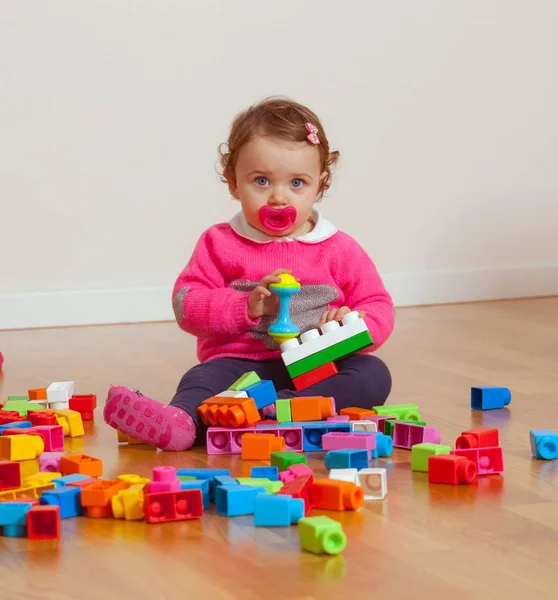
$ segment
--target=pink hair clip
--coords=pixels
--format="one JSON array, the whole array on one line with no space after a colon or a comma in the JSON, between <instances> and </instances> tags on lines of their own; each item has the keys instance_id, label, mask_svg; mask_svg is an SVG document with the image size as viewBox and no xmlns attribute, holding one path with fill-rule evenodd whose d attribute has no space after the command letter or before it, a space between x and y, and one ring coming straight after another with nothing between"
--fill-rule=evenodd
<instances>
[{"instance_id":1,"label":"pink hair clip","mask_svg":"<svg viewBox=\"0 0 558 600\"><path fill-rule=\"evenodd\" d=\"M320 142L319 138L317 134L318 130L316 126L310 123L305 123L306 130L310 132L307 138L312 144L319 144Z\"/></svg>"}]
</instances>

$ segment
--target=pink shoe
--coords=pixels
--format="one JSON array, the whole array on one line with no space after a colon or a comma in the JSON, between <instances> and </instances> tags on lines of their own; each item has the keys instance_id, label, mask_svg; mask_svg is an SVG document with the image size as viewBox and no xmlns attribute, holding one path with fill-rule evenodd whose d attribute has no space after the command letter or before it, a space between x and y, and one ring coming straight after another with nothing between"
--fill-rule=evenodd
<instances>
[{"instance_id":1,"label":"pink shoe","mask_svg":"<svg viewBox=\"0 0 558 600\"><path fill-rule=\"evenodd\" d=\"M182 409L160 403L122 386L110 386L104 410L104 418L107 424L129 436L167 451L185 451L193 446L196 434L196 427L192 418Z\"/></svg>"}]
</instances>

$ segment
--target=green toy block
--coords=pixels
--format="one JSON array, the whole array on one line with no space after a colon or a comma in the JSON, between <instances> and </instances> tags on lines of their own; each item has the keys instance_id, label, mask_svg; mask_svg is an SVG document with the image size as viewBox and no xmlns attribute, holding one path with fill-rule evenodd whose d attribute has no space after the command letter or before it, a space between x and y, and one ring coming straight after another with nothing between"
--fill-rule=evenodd
<instances>
[{"instance_id":1,"label":"green toy block","mask_svg":"<svg viewBox=\"0 0 558 600\"><path fill-rule=\"evenodd\" d=\"M195 476L191 476L177 475L177 479L184 481L196 480L196 478Z\"/></svg>"},{"instance_id":2,"label":"green toy block","mask_svg":"<svg viewBox=\"0 0 558 600\"><path fill-rule=\"evenodd\" d=\"M343 551L346 545L347 540L340 523L326 516L316 516L303 518L298 521L298 525L300 536L301 549L317 554L325 554L336 555Z\"/></svg>"},{"instance_id":3,"label":"green toy block","mask_svg":"<svg viewBox=\"0 0 558 600\"><path fill-rule=\"evenodd\" d=\"M29 398L26 396L8 396L7 400L2 410L7 411L17 411L20 416L27 416L27 405L29 402Z\"/></svg>"},{"instance_id":4,"label":"green toy block","mask_svg":"<svg viewBox=\"0 0 558 600\"><path fill-rule=\"evenodd\" d=\"M412 446L412 470L415 471L428 472L428 458L431 456L444 454L449 455L451 450L450 446L431 443L422 443Z\"/></svg>"},{"instance_id":5,"label":"green toy block","mask_svg":"<svg viewBox=\"0 0 558 600\"><path fill-rule=\"evenodd\" d=\"M393 416L399 420L408 420L416 423L421 420L418 407L414 404L410 403L408 404L388 405L371 407L376 411L378 416Z\"/></svg>"},{"instance_id":6,"label":"green toy block","mask_svg":"<svg viewBox=\"0 0 558 600\"><path fill-rule=\"evenodd\" d=\"M348 339L328 347L299 361L297 361L287 366L290 377L294 378L326 364L330 362L335 361L374 344L369 332L364 331Z\"/></svg>"},{"instance_id":7,"label":"green toy block","mask_svg":"<svg viewBox=\"0 0 558 600\"><path fill-rule=\"evenodd\" d=\"M426 423L423 421L403 420L398 419L394 420L384 420L384 434L393 437L393 433L394 427L396 422L402 423L406 423L418 425L422 426L426 426Z\"/></svg>"},{"instance_id":8,"label":"green toy block","mask_svg":"<svg viewBox=\"0 0 558 600\"><path fill-rule=\"evenodd\" d=\"M28 404L26 408L28 413L30 412L45 411L46 409L44 406L39 403L32 402Z\"/></svg>"},{"instance_id":9,"label":"green toy block","mask_svg":"<svg viewBox=\"0 0 558 600\"><path fill-rule=\"evenodd\" d=\"M255 371L251 371L244 374L229 387L228 390L235 391L241 391L247 387L251 385L255 384L261 381L260 378Z\"/></svg>"},{"instance_id":10,"label":"green toy block","mask_svg":"<svg viewBox=\"0 0 558 600\"><path fill-rule=\"evenodd\" d=\"M282 481L273 481L266 478L236 478L240 485L246 485L256 487L261 487L265 488L267 494L276 494L284 485Z\"/></svg>"},{"instance_id":11,"label":"green toy block","mask_svg":"<svg viewBox=\"0 0 558 600\"><path fill-rule=\"evenodd\" d=\"M271 466L277 466L280 471L284 471L290 466L296 464L307 464L306 457L302 454L294 451L288 450L289 451L273 452L270 454Z\"/></svg>"},{"instance_id":12,"label":"green toy block","mask_svg":"<svg viewBox=\"0 0 558 600\"><path fill-rule=\"evenodd\" d=\"M291 409L290 399L279 399L275 402L276 412L276 420L280 423L292 422Z\"/></svg>"}]
</instances>

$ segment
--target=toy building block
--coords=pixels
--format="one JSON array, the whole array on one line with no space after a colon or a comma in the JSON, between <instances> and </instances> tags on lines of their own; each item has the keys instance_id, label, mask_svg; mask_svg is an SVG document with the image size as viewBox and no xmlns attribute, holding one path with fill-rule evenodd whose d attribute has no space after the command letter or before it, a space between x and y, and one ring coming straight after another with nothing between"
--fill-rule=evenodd
<instances>
[{"instance_id":1,"label":"toy building block","mask_svg":"<svg viewBox=\"0 0 558 600\"><path fill-rule=\"evenodd\" d=\"M475 448L494 447L499 446L499 433L497 428L479 427L465 431L456 439L456 448L460 449Z\"/></svg>"},{"instance_id":2,"label":"toy building block","mask_svg":"<svg viewBox=\"0 0 558 600\"><path fill-rule=\"evenodd\" d=\"M40 471L49 472L60 472L60 460L64 453L62 452L43 452L39 457L39 467Z\"/></svg>"},{"instance_id":3,"label":"toy building block","mask_svg":"<svg viewBox=\"0 0 558 600\"><path fill-rule=\"evenodd\" d=\"M44 505L42 506L33 506L27 513L27 537L30 539L58 539L60 536L60 510L59 506L53 505L52 506Z\"/></svg>"},{"instance_id":4,"label":"toy building block","mask_svg":"<svg viewBox=\"0 0 558 600\"><path fill-rule=\"evenodd\" d=\"M67 487L74 487L82 489L91 485L97 481L97 478L91 478L87 477L84 479L71 480L67 482ZM71 476L67 476L65 477L69 477Z\"/></svg>"},{"instance_id":5,"label":"toy building block","mask_svg":"<svg viewBox=\"0 0 558 600\"><path fill-rule=\"evenodd\" d=\"M49 408L56 409L67 409L69 406L69 400L74 394L74 382L68 381L64 381L62 382L54 382L49 385L47 389L47 399Z\"/></svg>"},{"instance_id":6,"label":"toy building block","mask_svg":"<svg viewBox=\"0 0 558 600\"><path fill-rule=\"evenodd\" d=\"M102 460L81 454L80 454L62 456L60 460L60 470L64 475L68 475L76 473L83 475L87 475L91 477L100 477L102 474Z\"/></svg>"},{"instance_id":7,"label":"toy building block","mask_svg":"<svg viewBox=\"0 0 558 600\"><path fill-rule=\"evenodd\" d=\"M35 435L24 435L12 435L8 436L4 435L0 436L0 460L16 461L36 459L44 450L44 443L42 437Z\"/></svg>"},{"instance_id":8,"label":"toy building block","mask_svg":"<svg viewBox=\"0 0 558 600\"><path fill-rule=\"evenodd\" d=\"M42 412L48 409L48 402L45 400L31 400L26 404L27 413L27 417L30 412Z\"/></svg>"},{"instance_id":9,"label":"toy building block","mask_svg":"<svg viewBox=\"0 0 558 600\"><path fill-rule=\"evenodd\" d=\"M348 416L350 421L360 421L372 416L377 416L376 412L373 410L356 407L349 407L341 410L339 415L344 415Z\"/></svg>"},{"instance_id":10,"label":"toy building block","mask_svg":"<svg viewBox=\"0 0 558 600\"><path fill-rule=\"evenodd\" d=\"M276 495L260 494L256 496L254 507L254 525L267 527L282 526L290 526L296 524L300 519L304 517L304 503L302 499L295 499L291 497L283 495Z\"/></svg>"},{"instance_id":11,"label":"toy building block","mask_svg":"<svg viewBox=\"0 0 558 600\"><path fill-rule=\"evenodd\" d=\"M67 486L78 481L88 480L92 483L96 480L86 475L75 473L70 475L61 475L56 478L52 478L51 481L58 487L62 487ZM45 475L53 475L48 473Z\"/></svg>"},{"instance_id":12,"label":"toy building block","mask_svg":"<svg viewBox=\"0 0 558 600\"><path fill-rule=\"evenodd\" d=\"M255 371L247 372L243 375L231 385L228 389L232 391L241 391L250 386L257 383L261 380Z\"/></svg>"},{"instance_id":13,"label":"toy building block","mask_svg":"<svg viewBox=\"0 0 558 600\"><path fill-rule=\"evenodd\" d=\"M222 398L247 399L248 395L246 391L243 390L239 391L228 390L224 390L213 397L214 398Z\"/></svg>"},{"instance_id":14,"label":"toy building block","mask_svg":"<svg viewBox=\"0 0 558 600\"><path fill-rule=\"evenodd\" d=\"M501 409L510 404L511 400L511 393L508 388L487 386L485 387L477 387L471 387L471 409L485 411L486 410Z\"/></svg>"},{"instance_id":15,"label":"toy building block","mask_svg":"<svg viewBox=\"0 0 558 600\"><path fill-rule=\"evenodd\" d=\"M152 481L147 484L147 494L153 494L165 492L175 492L180 490L180 481L177 477L176 472L176 468L171 466L159 466L153 468L153 474Z\"/></svg>"},{"instance_id":16,"label":"toy building block","mask_svg":"<svg viewBox=\"0 0 558 600\"><path fill-rule=\"evenodd\" d=\"M0 525L3 529L3 535L7 537L25 537L27 533L27 514L33 506L30 502L4 502L0 504Z\"/></svg>"},{"instance_id":17,"label":"toy building block","mask_svg":"<svg viewBox=\"0 0 558 600\"><path fill-rule=\"evenodd\" d=\"M143 445L147 443L129 436L118 430L116 430L118 443L126 443L130 445Z\"/></svg>"},{"instance_id":18,"label":"toy building block","mask_svg":"<svg viewBox=\"0 0 558 600\"><path fill-rule=\"evenodd\" d=\"M367 450L343 449L339 450L333 450L326 453L324 460L325 466L328 470L342 468L355 468L358 470L369 467L369 454Z\"/></svg>"},{"instance_id":19,"label":"toy building block","mask_svg":"<svg viewBox=\"0 0 558 600\"><path fill-rule=\"evenodd\" d=\"M34 388L36 389L32 389L28 390L28 394L29 400L47 400L47 388Z\"/></svg>"},{"instance_id":20,"label":"toy building block","mask_svg":"<svg viewBox=\"0 0 558 600\"><path fill-rule=\"evenodd\" d=\"M53 483L57 485L56 481L63 476L59 473L49 472L40 472L28 476L24 478L23 485L32 487L36 485L41 486L46 484ZM59 484L60 486L63 484Z\"/></svg>"},{"instance_id":21,"label":"toy building block","mask_svg":"<svg viewBox=\"0 0 558 600\"><path fill-rule=\"evenodd\" d=\"M329 362L320 366L297 377L293 378L293 384L296 390L300 391L318 383L338 373L338 370L334 362Z\"/></svg>"},{"instance_id":22,"label":"toy building block","mask_svg":"<svg viewBox=\"0 0 558 600\"><path fill-rule=\"evenodd\" d=\"M273 382L269 380L263 380L242 389L248 394L248 397L253 399L258 410L259 410L274 403L277 399L277 393Z\"/></svg>"},{"instance_id":23,"label":"toy building block","mask_svg":"<svg viewBox=\"0 0 558 600\"><path fill-rule=\"evenodd\" d=\"M292 480L285 483L283 487L277 492L277 495L282 495L289 496L296 499L302 499L304 502L304 515L307 516L312 509L313 505L311 493L312 485L314 480L313 473L299 476Z\"/></svg>"},{"instance_id":24,"label":"toy building block","mask_svg":"<svg viewBox=\"0 0 558 600\"><path fill-rule=\"evenodd\" d=\"M355 420L350 422L351 431L378 432L377 423L370 420L365 419L363 420Z\"/></svg>"},{"instance_id":25,"label":"toy building block","mask_svg":"<svg viewBox=\"0 0 558 600\"><path fill-rule=\"evenodd\" d=\"M0 425L0 435L3 435L3 432L7 430L18 429L29 429L33 424L29 421L24 420L22 421L10 422Z\"/></svg>"},{"instance_id":26,"label":"toy building block","mask_svg":"<svg viewBox=\"0 0 558 600\"><path fill-rule=\"evenodd\" d=\"M208 454L240 454L242 451L242 437L247 434L264 433L272 434L277 437L284 437L286 450L303 451L303 436L301 427L278 428L262 426L257 427L247 428L233 428L211 427L206 431L207 451Z\"/></svg>"},{"instance_id":27,"label":"toy building block","mask_svg":"<svg viewBox=\"0 0 558 600\"><path fill-rule=\"evenodd\" d=\"M285 450L285 442L284 438L276 436L272 434L263 434L259 433L255 434L250 433L244 435L242 439L242 460L261 460L265 461L270 460L271 452L280 452Z\"/></svg>"},{"instance_id":28,"label":"toy building block","mask_svg":"<svg viewBox=\"0 0 558 600\"><path fill-rule=\"evenodd\" d=\"M349 449L366 450L370 459L380 456L390 456L393 448L392 440L387 436L373 432L358 432L354 433L344 432L334 432L326 434L322 438L322 446L324 451Z\"/></svg>"},{"instance_id":29,"label":"toy building block","mask_svg":"<svg viewBox=\"0 0 558 600\"><path fill-rule=\"evenodd\" d=\"M49 490L42 493L40 500L41 504L48 505L56 505L60 507L60 518L63 519L76 517L83 514L83 508L81 502L81 489L77 487L64 486Z\"/></svg>"},{"instance_id":30,"label":"toy building block","mask_svg":"<svg viewBox=\"0 0 558 600\"><path fill-rule=\"evenodd\" d=\"M327 423L321 422L319 423L313 423L309 424L303 428L303 450L306 452L319 451L323 451L322 441L323 435L334 432L344 432L348 433L350 429L350 425L347 423Z\"/></svg>"},{"instance_id":31,"label":"toy building block","mask_svg":"<svg viewBox=\"0 0 558 600\"><path fill-rule=\"evenodd\" d=\"M426 427L426 422L422 421L402 420L396 419L384 422L383 429L383 433L393 438L395 426L396 423L411 424L417 425L419 426Z\"/></svg>"},{"instance_id":32,"label":"toy building block","mask_svg":"<svg viewBox=\"0 0 558 600\"><path fill-rule=\"evenodd\" d=\"M486 448L478 448L460 449L452 450L450 454L467 458L476 464L478 476L495 474L504 472L503 452L501 447L490 447Z\"/></svg>"},{"instance_id":33,"label":"toy building block","mask_svg":"<svg viewBox=\"0 0 558 600\"><path fill-rule=\"evenodd\" d=\"M326 423L349 423L350 421L349 417L346 415L334 415L336 416L329 417L326 419Z\"/></svg>"},{"instance_id":34,"label":"toy building block","mask_svg":"<svg viewBox=\"0 0 558 600\"><path fill-rule=\"evenodd\" d=\"M272 481L279 481L279 472L277 466L252 466L250 476L253 478L259 478L257 477L266 478Z\"/></svg>"},{"instance_id":35,"label":"toy building block","mask_svg":"<svg viewBox=\"0 0 558 600\"><path fill-rule=\"evenodd\" d=\"M421 426L413 424L403 423L396 421L394 426L393 439L393 443L394 447L409 449L416 444L427 442L435 444L439 444L441 440L441 435L439 431L434 428Z\"/></svg>"},{"instance_id":36,"label":"toy building block","mask_svg":"<svg viewBox=\"0 0 558 600\"><path fill-rule=\"evenodd\" d=\"M137 474L122 474L117 476L117 480L125 482L129 486L134 485L139 483L143 484L147 484L151 481L149 478L143 477Z\"/></svg>"},{"instance_id":37,"label":"toy building block","mask_svg":"<svg viewBox=\"0 0 558 600\"><path fill-rule=\"evenodd\" d=\"M284 485L282 481L272 481L266 478L251 478L237 478L239 485L247 485L257 487L263 487L266 493L271 495L277 493L281 490Z\"/></svg>"},{"instance_id":38,"label":"toy building block","mask_svg":"<svg viewBox=\"0 0 558 600\"><path fill-rule=\"evenodd\" d=\"M115 519L134 520L142 520L144 517L144 493L145 483L136 483L123 490L121 490L111 498L111 504L112 514Z\"/></svg>"},{"instance_id":39,"label":"toy building block","mask_svg":"<svg viewBox=\"0 0 558 600\"><path fill-rule=\"evenodd\" d=\"M365 501L370 500L383 500L387 493L387 476L385 468L367 468L359 471L358 470L356 484L363 489Z\"/></svg>"},{"instance_id":40,"label":"toy building block","mask_svg":"<svg viewBox=\"0 0 558 600\"><path fill-rule=\"evenodd\" d=\"M378 416L390 416L394 417L398 420L407 420L416 422L421 421L418 407L414 404L410 403L408 404L400 404L392 405L374 406L373 408L376 412Z\"/></svg>"},{"instance_id":41,"label":"toy building block","mask_svg":"<svg viewBox=\"0 0 558 600\"><path fill-rule=\"evenodd\" d=\"M95 483L81 489L81 502L87 517L96 518L110 517L112 514L111 501L112 497L122 490L127 488L126 483L118 480L96 480Z\"/></svg>"},{"instance_id":42,"label":"toy building block","mask_svg":"<svg viewBox=\"0 0 558 600\"><path fill-rule=\"evenodd\" d=\"M260 420L260 415L252 398L233 398L219 397L215 396L206 400L198 407L197 411L204 425L220 426L227 427L237 427L254 424Z\"/></svg>"},{"instance_id":43,"label":"toy building block","mask_svg":"<svg viewBox=\"0 0 558 600\"><path fill-rule=\"evenodd\" d=\"M276 343L280 344L296 337L300 334L300 329L291 321L289 313L289 305L292 296L300 292L301 287L299 282L290 274L284 273L278 276L281 281L278 283L273 283L269 285L269 289L278 296L279 302L279 313L276 321L268 328L268 335L273 338Z\"/></svg>"},{"instance_id":44,"label":"toy building block","mask_svg":"<svg viewBox=\"0 0 558 600\"><path fill-rule=\"evenodd\" d=\"M144 506L145 521L152 524L159 523L189 520L201 518L204 514L202 492L198 489L189 489L173 492L164 492L145 495Z\"/></svg>"},{"instance_id":45,"label":"toy building block","mask_svg":"<svg viewBox=\"0 0 558 600\"><path fill-rule=\"evenodd\" d=\"M347 510L357 510L364 504L364 494L363 489L359 487L352 482L332 479L322 479L313 483L311 489L311 495L313 508L318 509L342 511Z\"/></svg>"},{"instance_id":46,"label":"toy building block","mask_svg":"<svg viewBox=\"0 0 558 600\"><path fill-rule=\"evenodd\" d=\"M202 494L203 507L205 511L210 507L210 491L209 480L195 480L187 481L181 480L181 490L195 489L199 489Z\"/></svg>"},{"instance_id":47,"label":"toy building block","mask_svg":"<svg viewBox=\"0 0 558 600\"><path fill-rule=\"evenodd\" d=\"M279 423L288 423L292 422L291 404L290 399L280 399L276 400L275 404L276 414L276 418Z\"/></svg>"},{"instance_id":48,"label":"toy building block","mask_svg":"<svg viewBox=\"0 0 558 600\"><path fill-rule=\"evenodd\" d=\"M84 429L82 419L80 413L66 408L67 409L56 409L54 412L57 419L57 423L63 427L65 436L76 437L80 437L84 435Z\"/></svg>"},{"instance_id":49,"label":"toy building block","mask_svg":"<svg viewBox=\"0 0 558 600\"><path fill-rule=\"evenodd\" d=\"M25 417L22 417L18 412L14 411L8 411L0 410L0 425L10 424L17 422L24 422L29 420Z\"/></svg>"},{"instance_id":50,"label":"toy building block","mask_svg":"<svg viewBox=\"0 0 558 600\"><path fill-rule=\"evenodd\" d=\"M21 465L19 462L5 461L0 461L0 491L20 488L22 484Z\"/></svg>"},{"instance_id":51,"label":"toy building block","mask_svg":"<svg viewBox=\"0 0 558 600\"><path fill-rule=\"evenodd\" d=\"M342 318L342 325L336 321L327 322L319 329L313 329L306 332L300 337L300 342L296 339L290 339L281 344L282 358L292 379L330 362L335 361L348 355L373 345L373 341L363 319L358 316L358 311L353 311Z\"/></svg>"},{"instance_id":52,"label":"toy building block","mask_svg":"<svg viewBox=\"0 0 558 600\"><path fill-rule=\"evenodd\" d=\"M97 402L96 395L92 394L86 395L73 395L69 401L69 409L80 413L82 421L94 420L94 411L97 406Z\"/></svg>"},{"instance_id":53,"label":"toy building block","mask_svg":"<svg viewBox=\"0 0 558 600\"><path fill-rule=\"evenodd\" d=\"M307 465L307 461L305 456L299 453L287 450L286 451L276 452L272 452L270 456L271 465L278 467L279 471L285 471L289 466L297 464L303 464Z\"/></svg>"},{"instance_id":54,"label":"toy building block","mask_svg":"<svg viewBox=\"0 0 558 600\"><path fill-rule=\"evenodd\" d=\"M325 554L336 555L343 551L346 546L347 540L340 523L326 516L317 516L315 517L307 517L299 520L298 525L300 537L300 544L302 549L315 554Z\"/></svg>"},{"instance_id":55,"label":"toy building block","mask_svg":"<svg viewBox=\"0 0 558 600\"><path fill-rule=\"evenodd\" d=\"M412 448L411 467L413 471L428 472L428 459L430 456L444 454L449 455L451 450L450 446L443 445L425 442L426 443L415 444Z\"/></svg>"},{"instance_id":56,"label":"toy building block","mask_svg":"<svg viewBox=\"0 0 558 600\"><path fill-rule=\"evenodd\" d=\"M286 470L279 473L279 480L283 482L283 483L287 483L297 478L308 474L311 478L312 482L314 478L314 473L310 467L302 463L290 465Z\"/></svg>"},{"instance_id":57,"label":"toy building block","mask_svg":"<svg viewBox=\"0 0 558 600\"><path fill-rule=\"evenodd\" d=\"M38 435L43 439L45 451L50 452L56 452L64 449L64 441L63 430L61 426L38 426L36 427L3 429L1 433L4 435Z\"/></svg>"},{"instance_id":58,"label":"toy building block","mask_svg":"<svg viewBox=\"0 0 558 600\"><path fill-rule=\"evenodd\" d=\"M230 477L230 470L228 469L193 468L181 468L177 470L177 476L193 476L197 479L205 480L207 479L209 483L210 499L214 498L215 489L217 485L217 477Z\"/></svg>"},{"instance_id":59,"label":"toy building block","mask_svg":"<svg viewBox=\"0 0 558 600\"><path fill-rule=\"evenodd\" d=\"M457 485L461 483L468 484L472 483L477 477L477 467L476 463L464 457L452 455L438 454L440 455L433 455L428 458L428 479L430 483L437 483Z\"/></svg>"},{"instance_id":60,"label":"toy building block","mask_svg":"<svg viewBox=\"0 0 558 600\"><path fill-rule=\"evenodd\" d=\"M258 494L265 493L264 487L258 487L238 485L217 486L215 494L216 508L218 514L230 517L235 516L254 514L255 506L255 500Z\"/></svg>"},{"instance_id":61,"label":"toy building block","mask_svg":"<svg viewBox=\"0 0 558 600\"><path fill-rule=\"evenodd\" d=\"M29 398L25 396L9 396L7 400L2 408L2 411L10 411L17 412L19 416L27 416L27 407L29 400Z\"/></svg>"},{"instance_id":62,"label":"toy building block","mask_svg":"<svg viewBox=\"0 0 558 600\"><path fill-rule=\"evenodd\" d=\"M358 470L354 468L349 468L345 469L331 469L328 475L329 479L341 481L348 481L356 484L358 475Z\"/></svg>"},{"instance_id":63,"label":"toy building block","mask_svg":"<svg viewBox=\"0 0 558 600\"><path fill-rule=\"evenodd\" d=\"M334 415L333 399L329 397L294 397L290 399L292 420L298 422L319 421Z\"/></svg>"},{"instance_id":64,"label":"toy building block","mask_svg":"<svg viewBox=\"0 0 558 600\"><path fill-rule=\"evenodd\" d=\"M558 434L552 430L530 430L530 444L532 453L535 458L545 460L550 460L558 458Z\"/></svg>"},{"instance_id":65,"label":"toy building block","mask_svg":"<svg viewBox=\"0 0 558 600\"><path fill-rule=\"evenodd\" d=\"M32 426L54 426L58 424L57 418L53 411L46 410L44 411L28 411L27 419L30 421Z\"/></svg>"}]
</instances>

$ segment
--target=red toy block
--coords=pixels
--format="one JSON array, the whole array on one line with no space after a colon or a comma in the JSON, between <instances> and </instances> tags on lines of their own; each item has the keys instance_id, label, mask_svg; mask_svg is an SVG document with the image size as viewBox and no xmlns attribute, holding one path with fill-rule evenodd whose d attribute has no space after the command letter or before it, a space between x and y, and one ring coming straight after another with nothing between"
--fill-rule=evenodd
<instances>
[{"instance_id":1,"label":"red toy block","mask_svg":"<svg viewBox=\"0 0 558 600\"><path fill-rule=\"evenodd\" d=\"M349 416L350 421L365 420L370 417L377 416L376 411L369 409L365 409L357 407L349 407L341 410L339 415L344 415Z\"/></svg>"},{"instance_id":2,"label":"red toy block","mask_svg":"<svg viewBox=\"0 0 558 600\"><path fill-rule=\"evenodd\" d=\"M35 388L37 389L32 389L28 390L28 394L29 400L47 400L47 389L45 388Z\"/></svg>"},{"instance_id":3,"label":"red toy block","mask_svg":"<svg viewBox=\"0 0 558 600\"><path fill-rule=\"evenodd\" d=\"M21 467L21 463L9 461L0 461L0 491L15 489L22 487Z\"/></svg>"},{"instance_id":4,"label":"red toy block","mask_svg":"<svg viewBox=\"0 0 558 600\"><path fill-rule=\"evenodd\" d=\"M331 397L324 397L318 396L316 397L295 397L290 399L292 420L293 422L312 421L317 421L324 420L329 417L334 416L333 401Z\"/></svg>"},{"instance_id":5,"label":"red toy block","mask_svg":"<svg viewBox=\"0 0 558 600\"><path fill-rule=\"evenodd\" d=\"M60 536L60 507L57 505L43 505L32 507L27 513L27 537L30 539L58 539Z\"/></svg>"},{"instance_id":6,"label":"red toy block","mask_svg":"<svg viewBox=\"0 0 558 600\"><path fill-rule=\"evenodd\" d=\"M216 396L204 400L197 410L204 425L220 426L227 427L236 427L254 424L260 420L260 415L253 399L249 398L240 398L220 397Z\"/></svg>"},{"instance_id":7,"label":"red toy block","mask_svg":"<svg viewBox=\"0 0 558 600\"><path fill-rule=\"evenodd\" d=\"M504 469L503 453L502 448L498 447L457 449L450 452L451 455L461 456L473 461L477 466L478 476L502 473Z\"/></svg>"},{"instance_id":8,"label":"red toy block","mask_svg":"<svg viewBox=\"0 0 558 600\"><path fill-rule=\"evenodd\" d=\"M28 412L26 419L31 422L34 427L39 426L56 426L58 423L55 415L53 411L47 410L42 411L32 411Z\"/></svg>"},{"instance_id":9,"label":"red toy block","mask_svg":"<svg viewBox=\"0 0 558 600\"><path fill-rule=\"evenodd\" d=\"M433 455L428 457L428 479L430 483L439 483L456 485L460 483L471 483L477 478L477 468L476 463L464 457L452 455Z\"/></svg>"},{"instance_id":10,"label":"red toy block","mask_svg":"<svg viewBox=\"0 0 558 600\"><path fill-rule=\"evenodd\" d=\"M80 413L83 421L94 419L94 411L97 406L96 395L92 394L87 395L75 395L70 398L69 403L69 408Z\"/></svg>"},{"instance_id":11,"label":"red toy block","mask_svg":"<svg viewBox=\"0 0 558 600\"><path fill-rule=\"evenodd\" d=\"M8 411L0 410L0 425L8 424L9 423L27 421L28 418L20 415L17 411Z\"/></svg>"},{"instance_id":12,"label":"red toy block","mask_svg":"<svg viewBox=\"0 0 558 600\"><path fill-rule=\"evenodd\" d=\"M187 520L200 518L204 515L202 492L200 489L188 489L177 492L165 492L153 494L145 494L144 503L144 509L145 521L152 524L157 523Z\"/></svg>"},{"instance_id":13,"label":"red toy block","mask_svg":"<svg viewBox=\"0 0 558 600\"><path fill-rule=\"evenodd\" d=\"M456 440L456 449L479 448L483 448L499 446L499 434L497 428L480 427L465 431Z\"/></svg>"},{"instance_id":14,"label":"red toy block","mask_svg":"<svg viewBox=\"0 0 558 600\"><path fill-rule=\"evenodd\" d=\"M60 470L63 475L78 474L88 475L91 477L100 477L102 474L102 461L98 459L81 454L74 455L68 455L61 457L60 464Z\"/></svg>"},{"instance_id":15,"label":"red toy block","mask_svg":"<svg viewBox=\"0 0 558 600\"><path fill-rule=\"evenodd\" d=\"M330 362L292 379L294 386L297 391L300 391L324 380L338 373L338 370L334 362Z\"/></svg>"},{"instance_id":16,"label":"red toy block","mask_svg":"<svg viewBox=\"0 0 558 600\"><path fill-rule=\"evenodd\" d=\"M280 495L289 495L295 498L303 499L305 508L304 514L307 516L313 508L312 502L311 489L314 476L309 474L297 477L293 480L285 483L283 487L276 493Z\"/></svg>"},{"instance_id":17,"label":"red toy block","mask_svg":"<svg viewBox=\"0 0 558 600\"><path fill-rule=\"evenodd\" d=\"M241 455L243 460L269 461L272 452L277 452L284 451L286 447L285 437L278 437L273 434L263 433L259 434L255 433L247 433L242 436L242 446Z\"/></svg>"},{"instance_id":18,"label":"red toy block","mask_svg":"<svg viewBox=\"0 0 558 600\"><path fill-rule=\"evenodd\" d=\"M320 509L341 511L348 510L357 510L364 504L364 492L362 488L349 481L345 481L330 479L322 479L313 483L311 489L311 495L313 508Z\"/></svg>"}]
</instances>

